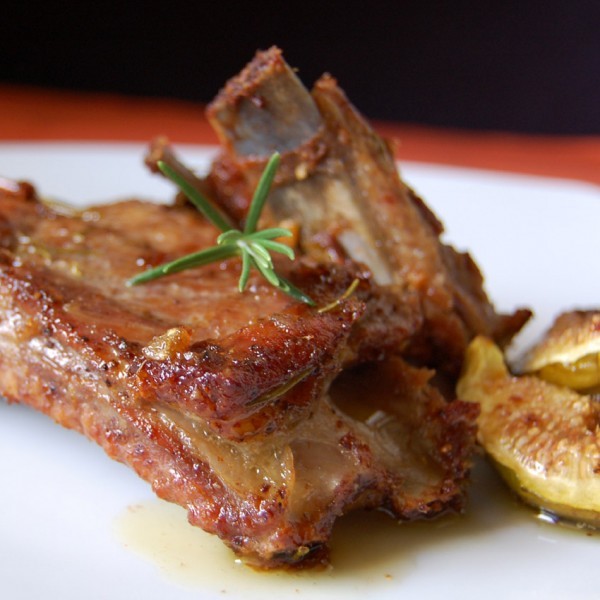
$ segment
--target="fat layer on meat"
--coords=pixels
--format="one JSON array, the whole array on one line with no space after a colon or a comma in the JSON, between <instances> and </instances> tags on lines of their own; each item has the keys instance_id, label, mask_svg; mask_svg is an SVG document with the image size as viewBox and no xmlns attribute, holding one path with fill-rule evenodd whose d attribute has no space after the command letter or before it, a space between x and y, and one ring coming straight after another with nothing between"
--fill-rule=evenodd
<instances>
[{"instance_id":1,"label":"fat layer on meat","mask_svg":"<svg viewBox=\"0 0 600 600\"><path fill-rule=\"evenodd\" d=\"M399 519L427 518L462 508L474 436L475 407L458 402L448 403L429 383L431 372L411 367L400 358L381 354L379 362L359 366L377 350L377 338L385 320L386 298L361 269L351 264L282 261L276 267L323 306L340 297L355 278L360 282L356 293L324 312L294 301L254 276L245 294L238 293L239 261L232 260L177 274L135 288L125 285L129 278L142 270L214 242L217 231L188 207L155 205L132 200L70 213L54 210L39 200L31 186L14 184L0 190L0 393L11 402L24 402L98 442L110 456L127 464L152 485L158 496L187 507L191 523L217 535L247 561L263 567L319 563L327 560L327 544L335 518L355 508L383 508ZM418 309L394 314L396 340L388 332L385 347L402 347L420 324ZM344 367L349 367L344 379L337 377ZM343 390L362 390L359 396Z\"/></svg>"}]
</instances>

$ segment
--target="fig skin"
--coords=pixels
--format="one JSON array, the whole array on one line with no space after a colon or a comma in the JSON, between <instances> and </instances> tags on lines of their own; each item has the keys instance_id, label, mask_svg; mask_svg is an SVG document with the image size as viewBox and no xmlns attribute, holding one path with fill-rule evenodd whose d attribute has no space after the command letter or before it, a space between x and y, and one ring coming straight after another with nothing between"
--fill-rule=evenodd
<instances>
[{"instance_id":1,"label":"fig skin","mask_svg":"<svg viewBox=\"0 0 600 600\"><path fill-rule=\"evenodd\" d=\"M510 487L526 502L568 520L594 527L600 527L600 404L591 396L580 394L567 388L546 382L533 375L514 377L508 370L502 352L491 340L481 336L474 339L467 350L463 372L457 386L457 395L461 400L479 403L481 411L478 420L478 439Z\"/></svg>"}]
</instances>

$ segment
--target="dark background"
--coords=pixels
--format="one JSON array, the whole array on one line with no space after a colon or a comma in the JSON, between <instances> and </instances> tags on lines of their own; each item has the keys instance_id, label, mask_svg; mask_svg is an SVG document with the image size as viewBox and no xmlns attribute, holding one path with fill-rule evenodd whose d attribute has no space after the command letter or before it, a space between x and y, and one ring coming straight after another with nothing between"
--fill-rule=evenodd
<instances>
[{"instance_id":1,"label":"dark background","mask_svg":"<svg viewBox=\"0 0 600 600\"><path fill-rule=\"evenodd\" d=\"M600 134L600 0L476 2L374 2L351 8L349 2L294 3L184 2L177 0L157 4L148 2L94 3L68 1L42 4L10 1L3 3L0 31L0 82L30 84L62 88L209 101L229 77L238 72L257 50L275 44L281 47L289 63L298 68L301 79L309 86L324 70L334 74L355 105L370 118L462 128L564 134Z\"/></svg>"}]
</instances>

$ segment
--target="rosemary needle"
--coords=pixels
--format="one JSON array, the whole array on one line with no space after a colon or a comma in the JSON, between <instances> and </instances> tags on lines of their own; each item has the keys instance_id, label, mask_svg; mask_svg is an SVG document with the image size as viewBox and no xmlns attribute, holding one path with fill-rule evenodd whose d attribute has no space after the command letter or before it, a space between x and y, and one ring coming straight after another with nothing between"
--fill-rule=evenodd
<instances>
[{"instance_id":1,"label":"rosemary needle","mask_svg":"<svg viewBox=\"0 0 600 600\"><path fill-rule=\"evenodd\" d=\"M287 280L276 273L270 252L275 252L285 255L292 261L295 257L293 249L275 239L283 237L289 237L293 234L287 229L278 227L258 230L256 228L280 161L280 154L274 153L270 158L261 176L250 204L245 226L243 231L230 227L228 220L216 207L166 163L159 161L158 168L179 187L197 209L216 227L222 232L217 239L217 245L182 257L141 273L129 280L129 286L144 283L164 276L237 256L242 258L242 268L238 286L240 292L244 290L248 282L250 270L255 267L269 283L295 299L314 306L313 300Z\"/></svg>"}]
</instances>

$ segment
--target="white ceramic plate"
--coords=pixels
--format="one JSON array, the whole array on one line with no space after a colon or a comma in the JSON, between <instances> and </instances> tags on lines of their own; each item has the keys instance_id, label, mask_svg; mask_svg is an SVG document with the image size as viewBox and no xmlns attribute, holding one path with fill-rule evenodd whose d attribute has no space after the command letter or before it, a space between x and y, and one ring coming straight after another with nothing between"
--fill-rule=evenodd
<instances>
[{"instance_id":1,"label":"white ceramic plate","mask_svg":"<svg viewBox=\"0 0 600 600\"><path fill-rule=\"evenodd\" d=\"M155 501L148 485L123 466L108 459L99 448L76 433L64 429L26 407L0 402L0 597L13 600L30 598L91 599L262 598L274 593L279 598L418 598L422 600L437 598L600 598L600 537L543 523L514 501L486 466L479 464L474 475L471 505L467 517L399 526L380 516L349 518L340 525L334 537L334 568L323 573L303 575L258 574L237 563L219 542L186 524L184 512ZM597 187L573 182L406 163L402 173L446 223L448 240L473 253L486 276L488 291L502 311L525 305L536 310L536 319L519 338L517 348L529 344L561 309L600 305L600 281L596 262L600 253L600 192ZM89 203L133 196L165 200L173 192L168 183L148 174L142 164L143 145L27 144L0 144L0 176L32 180L43 195L75 203ZM205 166L211 149L188 146L179 149L189 165Z\"/></svg>"}]
</instances>

